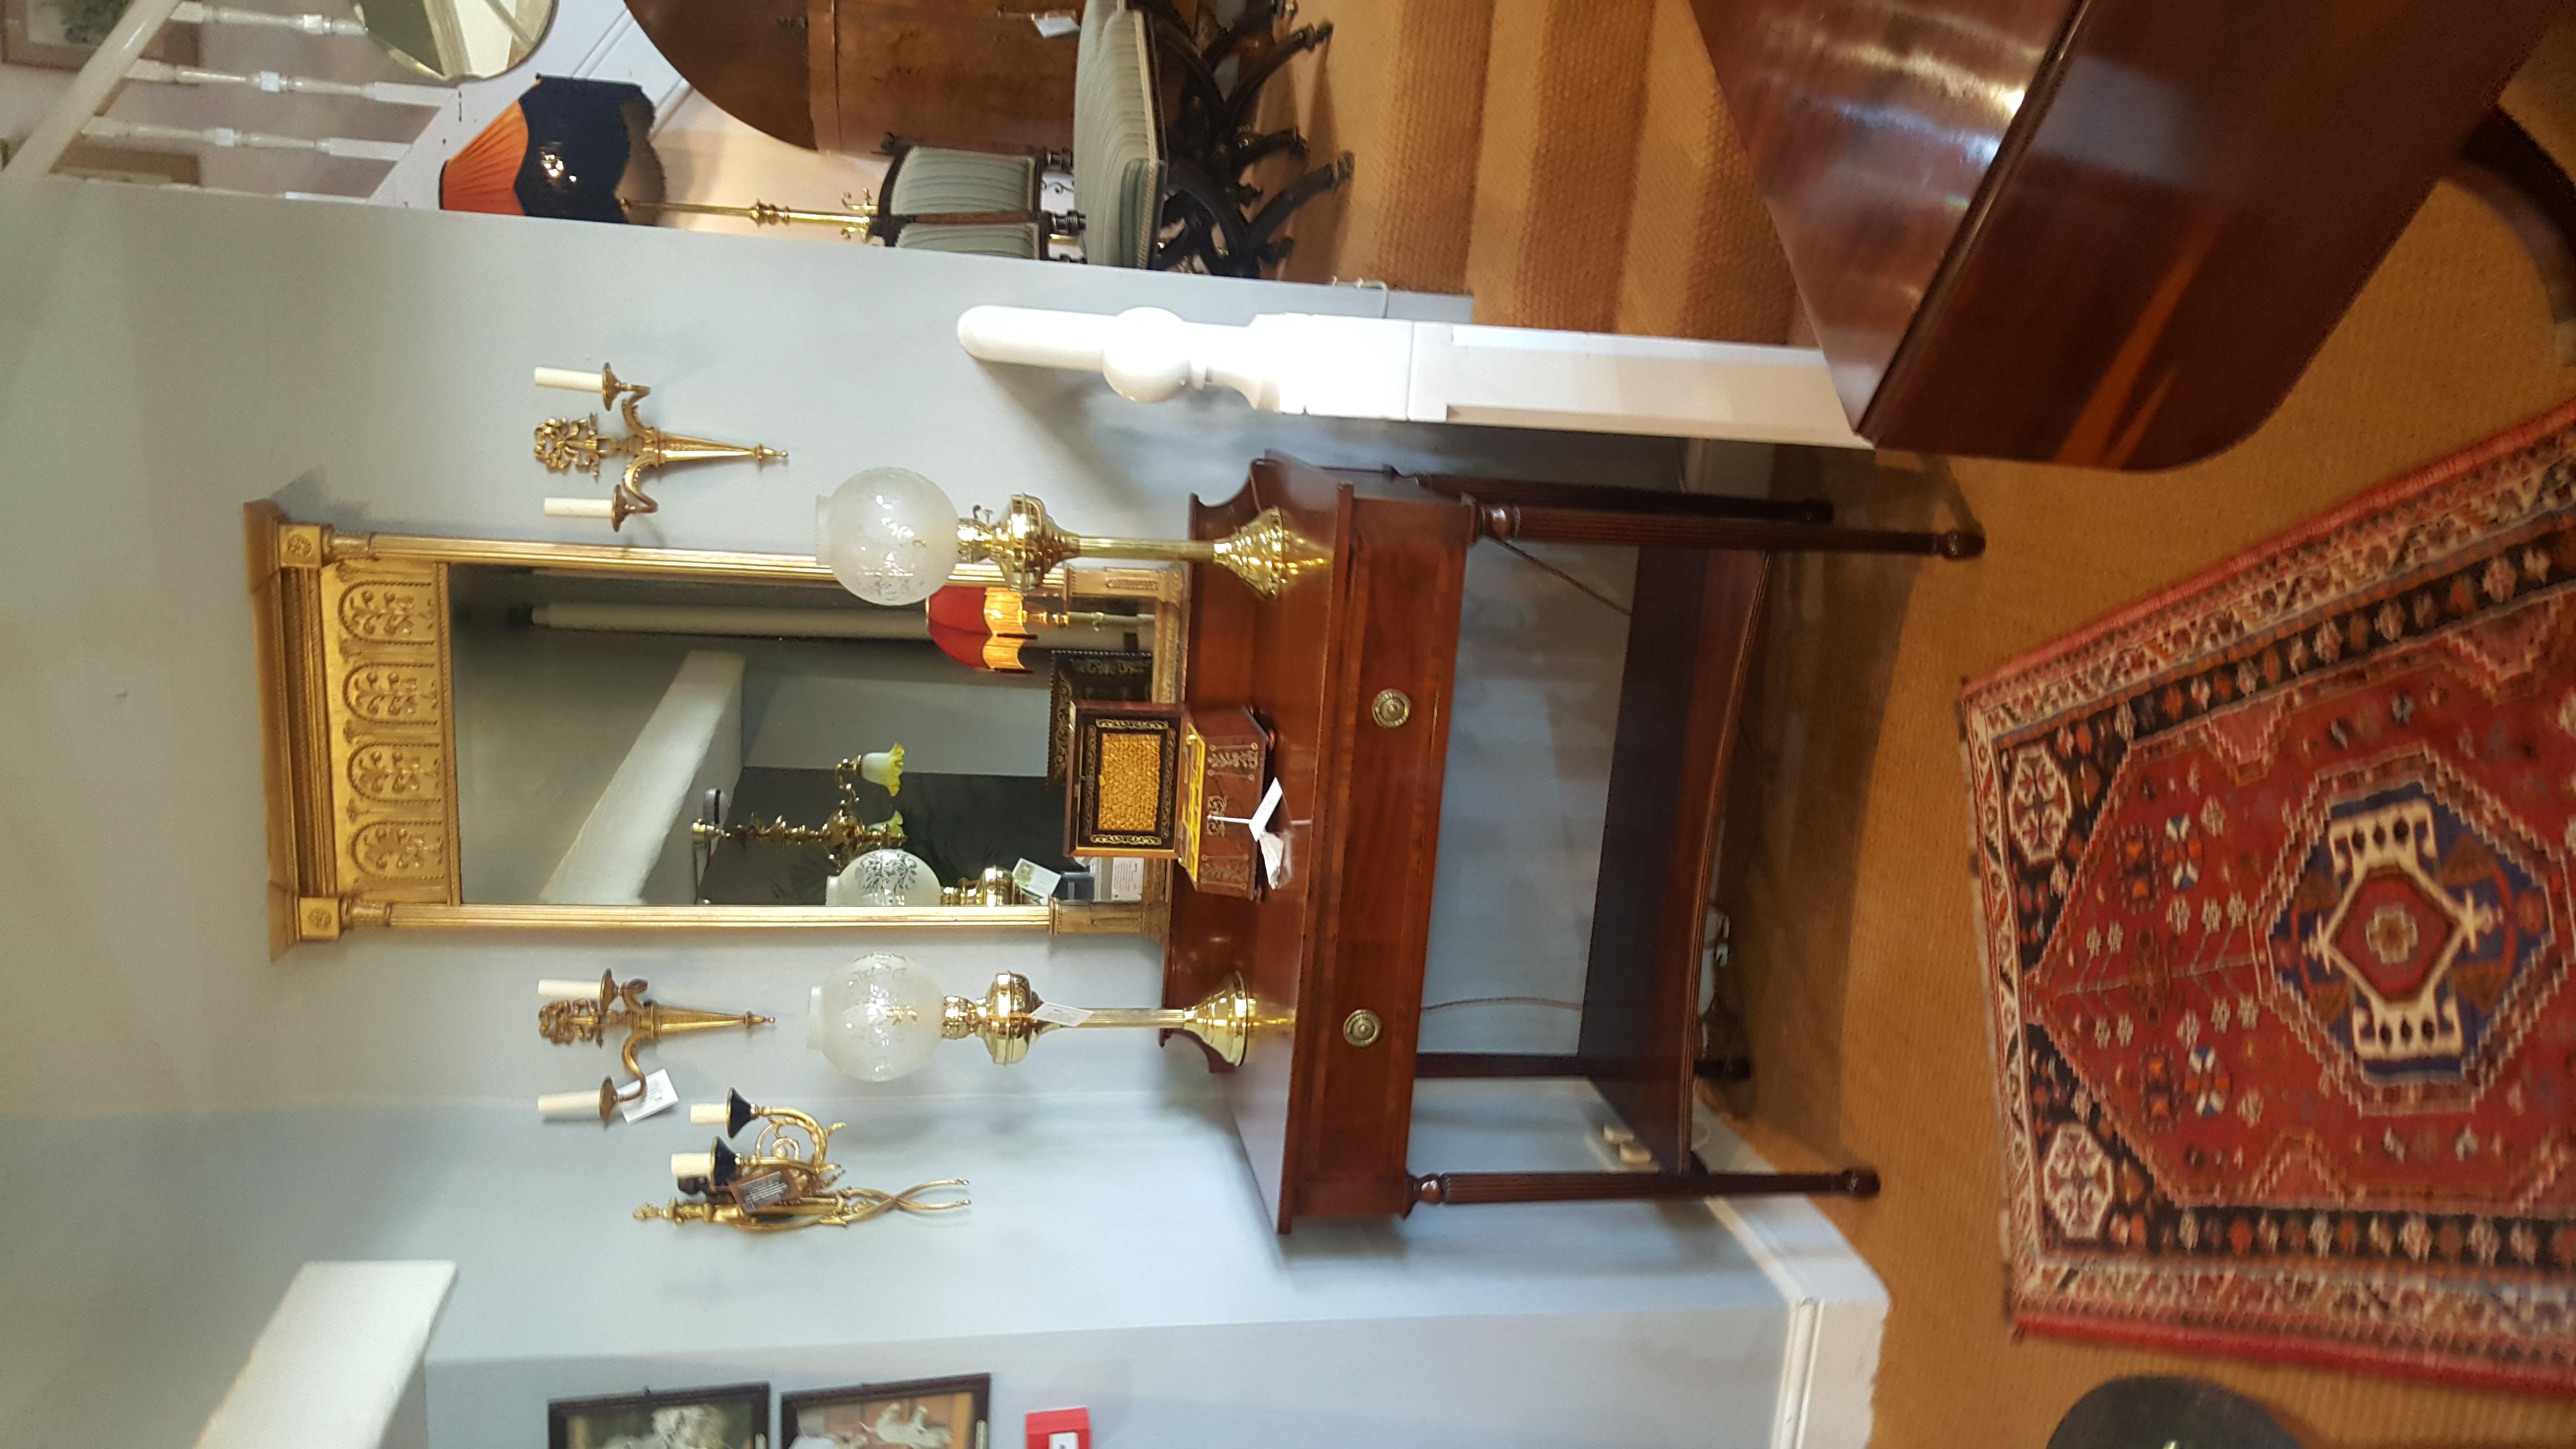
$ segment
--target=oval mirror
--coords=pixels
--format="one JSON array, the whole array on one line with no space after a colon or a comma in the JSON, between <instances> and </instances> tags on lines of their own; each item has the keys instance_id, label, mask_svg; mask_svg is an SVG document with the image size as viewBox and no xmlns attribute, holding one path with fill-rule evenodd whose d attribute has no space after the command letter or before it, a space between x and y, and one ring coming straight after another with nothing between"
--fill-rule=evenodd
<instances>
[{"instance_id":1,"label":"oval mirror","mask_svg":"<svg viewBox=\"0 0 2576 1449\"><path fill-rule=\"evenodd\" d=\"M555 0L359 0L356 9L371 38L395 60L441 81L454 82L494 78L522 64L534 53L553 19Z\"/></svg>"}]
</instances>

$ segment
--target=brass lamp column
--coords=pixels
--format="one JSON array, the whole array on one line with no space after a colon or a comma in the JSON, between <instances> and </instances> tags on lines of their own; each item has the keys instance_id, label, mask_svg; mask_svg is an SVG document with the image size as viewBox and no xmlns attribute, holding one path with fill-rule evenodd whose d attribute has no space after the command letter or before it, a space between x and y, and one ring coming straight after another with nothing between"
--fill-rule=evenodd
<instances>
[{"instance_id":1,"label":"brass lamp column","mask_svg":"<svg viewBox=\"0 0 2576 1449\"><path fill-rule=\"evenodd\" d=\"M1278 508L1266 509L1228 536L1217 540L1162 540L1074 535L1053 522L1040 498L1020 493L1000 517L980 508L958 523L961 553L967 561L987 561L999 568L1008 586L1025 594L1039 592L1047 575L1063 563L1081 557L1216 563L1224 567L1263 597L1274 597L1298 577L1329 562L1328 555L1294 531Z\"/></svg>"},{"instance_id":2,"label":"brass lamp column","mask_svg":"<svg viewBox=\"0 0 2576 1449\"><path fill-rule=\"evenodd\" d=\"M1035 1038L1054 1029L1143 1028L1185 1032L1230 1065L1241 1066L1259 1018L1254 998L1239 975L1232 977L1214 993L1189 1008L1053 1008L1039 998L1028 978L1016 972L998 973L982 1000L945 996L941 1025L942 1039L979 1038L996 1064L1008 1065L1023 1060Z\"/></svg>"}]
</instances>

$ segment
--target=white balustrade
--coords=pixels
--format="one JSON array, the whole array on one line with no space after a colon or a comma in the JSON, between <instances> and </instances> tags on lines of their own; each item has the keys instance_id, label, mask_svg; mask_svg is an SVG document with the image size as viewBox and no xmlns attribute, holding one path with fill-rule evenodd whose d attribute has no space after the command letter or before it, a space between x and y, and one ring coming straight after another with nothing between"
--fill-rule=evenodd
<instances>
[{"instance_id":1,"label":"white balustrade","mask_svg":"<svg viewBox=\"0 0 2576 1449\"><path fill-rule=\"evenodd\" d=\"M437 109L449 103L453 93L438 87L391 82L350 83L281 74L275 71L234 73L146 60L135 61L128 75L133 81L194 86L243 86L267 92L357 98L380 104Z\"/></svg>"},{"instance_id":2,"label":"white balustrade","mask_svg":"<svg viewBox=\"0 0 2576 1449\"><path fill-rule=\"evenodd\" d=\"M183 23L210 24L289 29L305 34L363 38L367 33L364 24L357 20L310 13L285 14L198 3L194 0L181 0L171 18Z\"/></svg>"},{"instance_id":3,"label":"white balustrade","mask_svg":"<svg viewBox=\"0 0 2576 1449\"><path fill-rule=\"evenodd\" d=\"M365 140L341 137L303 138L221 126L192 128L95 116L81 128L81 135L97 140L155 142L189 146L305 152L346 159L397 161L409 150L409 143Z\"/></svg>"},{"instance_id":4,"label":"white balustrade","mask_svg":"<svg viewBox=\"0 0 2576 1449\"><path fill-rule=\"evenodd\" d=\"M100 115L126 81L189 87L243 87L267 93L359 99L375 104L437 110L449 105L454 92L437 87L391 82L349 83L263 70L239 73L144 59L142 54L166 25L172 22L292 31L303 35L364 38L368 32L360 20L314 13L282 14L190 0L133 0L51 110L0 172L0 180L42 176L52 171L76 139L138 142L161 147L208 147L304 153L337 158L395 163L410 151L411 144L331 136L308 138L229 126L190 127ZM356 199L289 191L289 197L340 200Z\"/></svg>"}]
</instances>

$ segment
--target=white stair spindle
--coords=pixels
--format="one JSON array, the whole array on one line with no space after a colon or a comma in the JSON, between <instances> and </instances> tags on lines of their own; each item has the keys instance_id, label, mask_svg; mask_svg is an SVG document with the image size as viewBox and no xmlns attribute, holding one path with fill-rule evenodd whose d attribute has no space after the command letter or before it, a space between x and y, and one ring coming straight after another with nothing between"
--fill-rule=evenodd
<instances>
[{"instance_id":1,"label":"white stair spindle","mask_svg":"<svg viewBox=\"0 0 2576 1449\"><path fill-rule=\"evenodd\" d=\"M128 71L180 6L172 0L132 0L108 35L72 79L67 89L10 159L3 174L10 177L48 174L88 121L105 105Z\"/></svg>"},{"instance_id":2,"label":"white stair spindle","mask_svg":"<svg viewBox=\"0 0 2576 1449\"><path fill-rule=\"evenodd\" d=\"M303 138L225 127L187 128L96 116L82 128L82 134L94 139L172 143L177 145L306 152L338 158L396 162L409 150L407 143L361 140L341 137Z\"/></svg>"},{"instance_id":3,"label":"white stair spindle","mask_svg":"<svg viewBox=\"0 0 2576 1449\"><path fill-rule=\"evenodd\" d=\"M345 37L362 37L367 33L364 24L356 20L315 14L282 14L199 3L195 0L181 0L172 18L184 23L233 25L290 29L311 35L329 35Z\"/></svg>"},{"instance_id":4,"label":"white stair spindle","mask_svg":"<svg viewBox=\"0 0 2576 1449\"><path fill-rule=\"evenodd\" d=\"M273 70L242 74L143 60L131 67L129 78L137 81L195 86L214 85L244 86L267 92L349 97L381 104L437 109L447 104L453 93L435 87L388 82L358 84L279 74Z\"/></svg>"}]
</instances>

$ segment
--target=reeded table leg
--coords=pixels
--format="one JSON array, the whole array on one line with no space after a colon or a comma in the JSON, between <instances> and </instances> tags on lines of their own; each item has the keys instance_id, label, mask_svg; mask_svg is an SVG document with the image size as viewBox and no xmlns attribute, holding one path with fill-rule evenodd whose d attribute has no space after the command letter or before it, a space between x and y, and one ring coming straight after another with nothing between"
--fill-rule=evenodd
<instances>
[{"instance_id":1,"label":"reeded table leg","mask_svg":"<svg viewBox=\"0 0 2576 1449\"><path fill-rule=\"evenodd\" d=\"M1482 1172L1421 1175L1411 1178L1414 1203L1431 1205L1679 1199L1785 1195L1875 1197L1881 1185L1875 1169L1863 1167L1825 1173L1756 1173Z\"/></svg>"}]
</instances>

